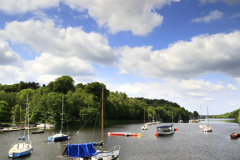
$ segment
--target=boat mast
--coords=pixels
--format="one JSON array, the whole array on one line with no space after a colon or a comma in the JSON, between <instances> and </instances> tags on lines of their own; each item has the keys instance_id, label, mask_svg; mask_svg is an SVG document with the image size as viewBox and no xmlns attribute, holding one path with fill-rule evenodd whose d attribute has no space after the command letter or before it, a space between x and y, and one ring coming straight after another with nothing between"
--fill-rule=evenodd
<instances>
[{"instance_id":1,"label":"boat mast","mask_svg":"<svg viewBox=\"0 0 240 160\"><path fill-rule=\"evenodd\" d=\"M103 114L104 108L103 110L104 104L103 100L104 98L104 90L102 87L102 131L101 135L102 141L102 145L101 150L103 150L104 139L104 135L103 128L104 130L103 123L104 125L103 118Z\"/></svg>"},{"instance_id":2,"label":"boat mast","mask_svg":"<svg viewBox=\"0 0 240 160\"><path fill-rule=\"evenodd\" d=\"M145 123L145 108L144 110L144 125Z\"/></svg>"},{"instance_id":3,"label":"boat mast","mask_svg":"<svg viewBox=\"0 0 240 160\"><path fill-rule=\"evenodd\" d=\"M61 127L61 131L62 133L63 121L63 111L64 99L63 97L65 96L62 94L62 114Z\"/></svg>"},{"instance_id":4,"label":"boat mast","mask_svg":"<svg viewBox=\"0 0 240 160\"><path fill-rule=\"evenodd\" d=\"M28 114L28 142L29 140L29 113L28 100L28 93L27 95L27 102Z\"/></svg>"},{"instance_id":5,"label":"boat mast","mask_svg":"<svg viewBox=\"0 0 240 160\"><path fill-rule=\"evenodd\" d=\"M209 126L209 117L208 112L208 108L207 106L207 110L208 120L208 128Z\"/></svg>"}]
</instances>

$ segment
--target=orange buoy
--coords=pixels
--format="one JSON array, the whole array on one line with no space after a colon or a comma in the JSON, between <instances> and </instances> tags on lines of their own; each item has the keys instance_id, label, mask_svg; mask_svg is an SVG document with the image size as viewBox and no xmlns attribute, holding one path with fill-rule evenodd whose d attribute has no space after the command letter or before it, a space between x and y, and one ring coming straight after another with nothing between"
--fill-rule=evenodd
<instances>
[{"instance_id":1,"label":"orange buoy","mask_svg":"<svg viewBox=\"0 0 240 160\"><path fill-rule=\"evenodd\" d=\"M70 136L68 138L70 141Z\"/></svg>"}]
</instances>

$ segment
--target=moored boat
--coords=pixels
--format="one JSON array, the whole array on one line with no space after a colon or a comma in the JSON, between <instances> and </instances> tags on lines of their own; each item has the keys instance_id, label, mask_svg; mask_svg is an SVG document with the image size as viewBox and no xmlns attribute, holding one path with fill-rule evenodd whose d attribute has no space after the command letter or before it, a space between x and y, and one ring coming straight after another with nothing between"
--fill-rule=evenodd
<instances>
[{"instance_id":1,"label":"moored boat","mask_svg":"<svg viewBox=\"0 0 240 160\"><path fill-rule=\"evenodd\" d=\"M40 131L32 131L32 134L37 134L44 133L44 131L42 130Z\"/></svg>"},{"instance_id":2,"label":"moored boat","mask_svg":"<svg viewBox=\"0 0 240 160\"><path fill-rule=\"evenodd\" d=\"M165 135L169 135L174 134L174 126L172 123L171 125L167 125L159 126L157 128L157 132L156 130L155 136Z\"/></svg>"},{"instance_id":3,"label":"moored boat","mask_svg":"<svg viewBox=\"0 0 240 160\"><path fill-rule=\"evenodd\" d=\"M136 133L122 132L108 132L108 135L111 136L141 136L141 133Z\"/></svg>"}]
</instances>

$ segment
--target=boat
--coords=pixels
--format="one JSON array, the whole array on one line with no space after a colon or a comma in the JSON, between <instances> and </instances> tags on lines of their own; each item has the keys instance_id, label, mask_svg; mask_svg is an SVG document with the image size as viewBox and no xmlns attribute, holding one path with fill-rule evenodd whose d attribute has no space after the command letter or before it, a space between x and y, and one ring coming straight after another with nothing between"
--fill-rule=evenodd
<instances>
[{"instance_id":1,"label":"boat","mask_svg":"<svg viewBox=\"0 0 240 160\"><path fill-rule=\"evenodd\" d=\"M36 127L39 128L45 128L46 125L43 123L39 124L38 123Z\"/></svg>"},{"instance_id":2,"label":"boat","mask_svg":"<svg viewBox=\"0 0 240 160\"><path fill-rule=\"evenodd\" d=\"M20 137L17 139L21 141L17 143L12 145L8 153L9 157L13 157L12 158L24 156L30 154L31 150L33 149L30 138L29 133L29 115L28 98L28 94L27 96L27 100L26 111L28 108L28 119L27 117L28 121L28 140L26 143L25 138L25 129L24 132L24 136L22 137ZM25 128L26 126L26 118L25 120Z\"/></svg>"},{"instance_id":3,"label":"boat","mask_svg":"<svg viewBox=\"0 0 240 160\"><path fill-rule=\"evenodd\" d=\"M233 133L230 135L231 139L237 139L238 137L236 133Z\"/></svg>"},{"instance_id":4,"label":"boat","mask_svg":"<svg viewBox=\"0 0 240 160\"><path fill-rule=\"evenodd\" d=\"M39 130L41 131L32 131L32 134L37 134L44 133L44 130Z\"/></svg>"},{"instance_id":5,"label":"boat","mask_svg":"<svg viewBox=\"0 0 240 160\"><path fill-rule=\"evenodd\" d=\"M102 89L102 114L101 133L101 139L102 139L100 143L92 143L94 142L79 144L67 144L67 145L62 155L56 157L59 159L72 159L74 158L82 160L114 160L118 159L120 152L121 145L116 145L116 146L107 151L104 151L103 146L104 148L104 143L103 120L104 107L103 103L104 97L103 87ZM95 150L94 146L99 146L101 147L100 150Z\"/></svg>"},{"instance_id":6,"label":"boat","mask_svg":"<svg viewBox=\"0 0 240 160\"><path fill-rule=\"evenodd\" d=\"M199 119L201 121L201 124L199 126L200 129L204 129L206 126L202 124L202 121ZM200 104L200 110L202 116L201 108L201 106Z\"/></svg>"},{"instance_id":7,"label":"boat","mask_svg":"<svg viewBox=\"0 0 240 160\"><path fill-rule=\"evenodd\" d=\"M141 133L136 133L122 132L108 132L108 135L111 136L132 136L137 137L141 136Z\"/></svg>"},{"instance_id":8,"label":"boat","mask_svg":"<svg viewBox=\"0 0 240 160\"><path fill-rule=\"evenodd\" d=\"M46 129L55 128L55 125L53 124L46 124L45 127Z\"/></svg>"},{"instance_id":9,"label":"boat","mask_svg":"<svg viewBox=\"0 0 240 160\"><path fill-rule=\"evenodd\" d=\"M155 136L165 135L169 135L174 134L174 125L172 124L170 125L166 125L158 126L157 128L157 132L156 130Z\"/></svg>"},{"instance_id":10,"label":"boat","mask_svg":"<svg viewBox=\"0 0 240 160\"><path fill-rule=\"evenodd\" d=\"M203 132L212 132L212 128L210 127L209 126L209 118L208 121L208 126L203 129ZM207 116L208 114L208 106L207 108Z\"/></svg>"},{"instance_id":11,"label":"boat","mask_svg":"<svg viewBox=\"0 0 240 160\"><path fill-rule=\"evenodd\" d=\"M140 128L143 130L147 130L147 125L145 123L145 108L144 110L144 125Z\"/></svg>"},{"instance_id":12,"label":"boat","mask_svg":"<svg viewBox=\"0 0 240 160\"><path fill-rule=\"evenodd\" d=\"M62 93L62 114L61 125L61 129L59 134L54 134L56 135L50 136L48 137L48 141L62 141L70 139L69 132L68 132L67 136L65 133L64 135L62 130L63 126L63 114L64 100L64 96Z\"/></svg>"}]
</instances>

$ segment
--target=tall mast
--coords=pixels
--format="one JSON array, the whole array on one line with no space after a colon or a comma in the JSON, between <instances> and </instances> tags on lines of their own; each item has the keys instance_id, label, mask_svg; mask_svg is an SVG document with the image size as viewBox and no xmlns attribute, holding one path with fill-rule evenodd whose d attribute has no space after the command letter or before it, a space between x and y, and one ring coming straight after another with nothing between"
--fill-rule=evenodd
<instances>
[{"instance_id":1,"label":"tall mast","mask_svg":"<svg viewBox=\"0 0 240 160\"><path fill-rule=\"evenodd\" d=\"M144 110L144 125L145 123L145 108Z\"/></svg>"},{"instance_id":2,"label":"tall mast","mask_svg":"<svg viewBox=\"0 0 240 160\"><path fill-rule=\"evenodd\" d=\"M28 142L29 140L29 113L28 100L28 93L27 95L27 102L28 114Z\"/></svg>"},{"instance_id":3,"label":"tall mast","mask_svg":"<svg viewBox=\"0 0 240 160\"><path fill-rule=\"evenodd\" d=\"M62 132L63 122L63 111L64 99L64 95L62 93L62 115L61 126L61 130Z\"/></svg>"},{"instance_id":4,"label":"tall mast","mask_svg":"<svg viewBox=\"0 0 240 160\"><path fill-rule=\"evenodd\" d=\"M103 103L104 99L104 90L102 87L102 131L101 135L102 141L102 145L101 149L103 150L104 139L104 135L103 128L104 130L103 123L104 125L103 118L104 114L103 116L104 107L103 109L104 105L104 101Z\"/></svg>"},{"instance_id":5,"label":"tall mast","mask_svg":"<svg viewBox=\"0 0 240 160\"><path fill-rule=\"evenodd\" d=\"M208 128L209 126L209 115L208 117ZM208 114L208 106L207 108L207 116Z\"/></svg>"}]
</instances>

